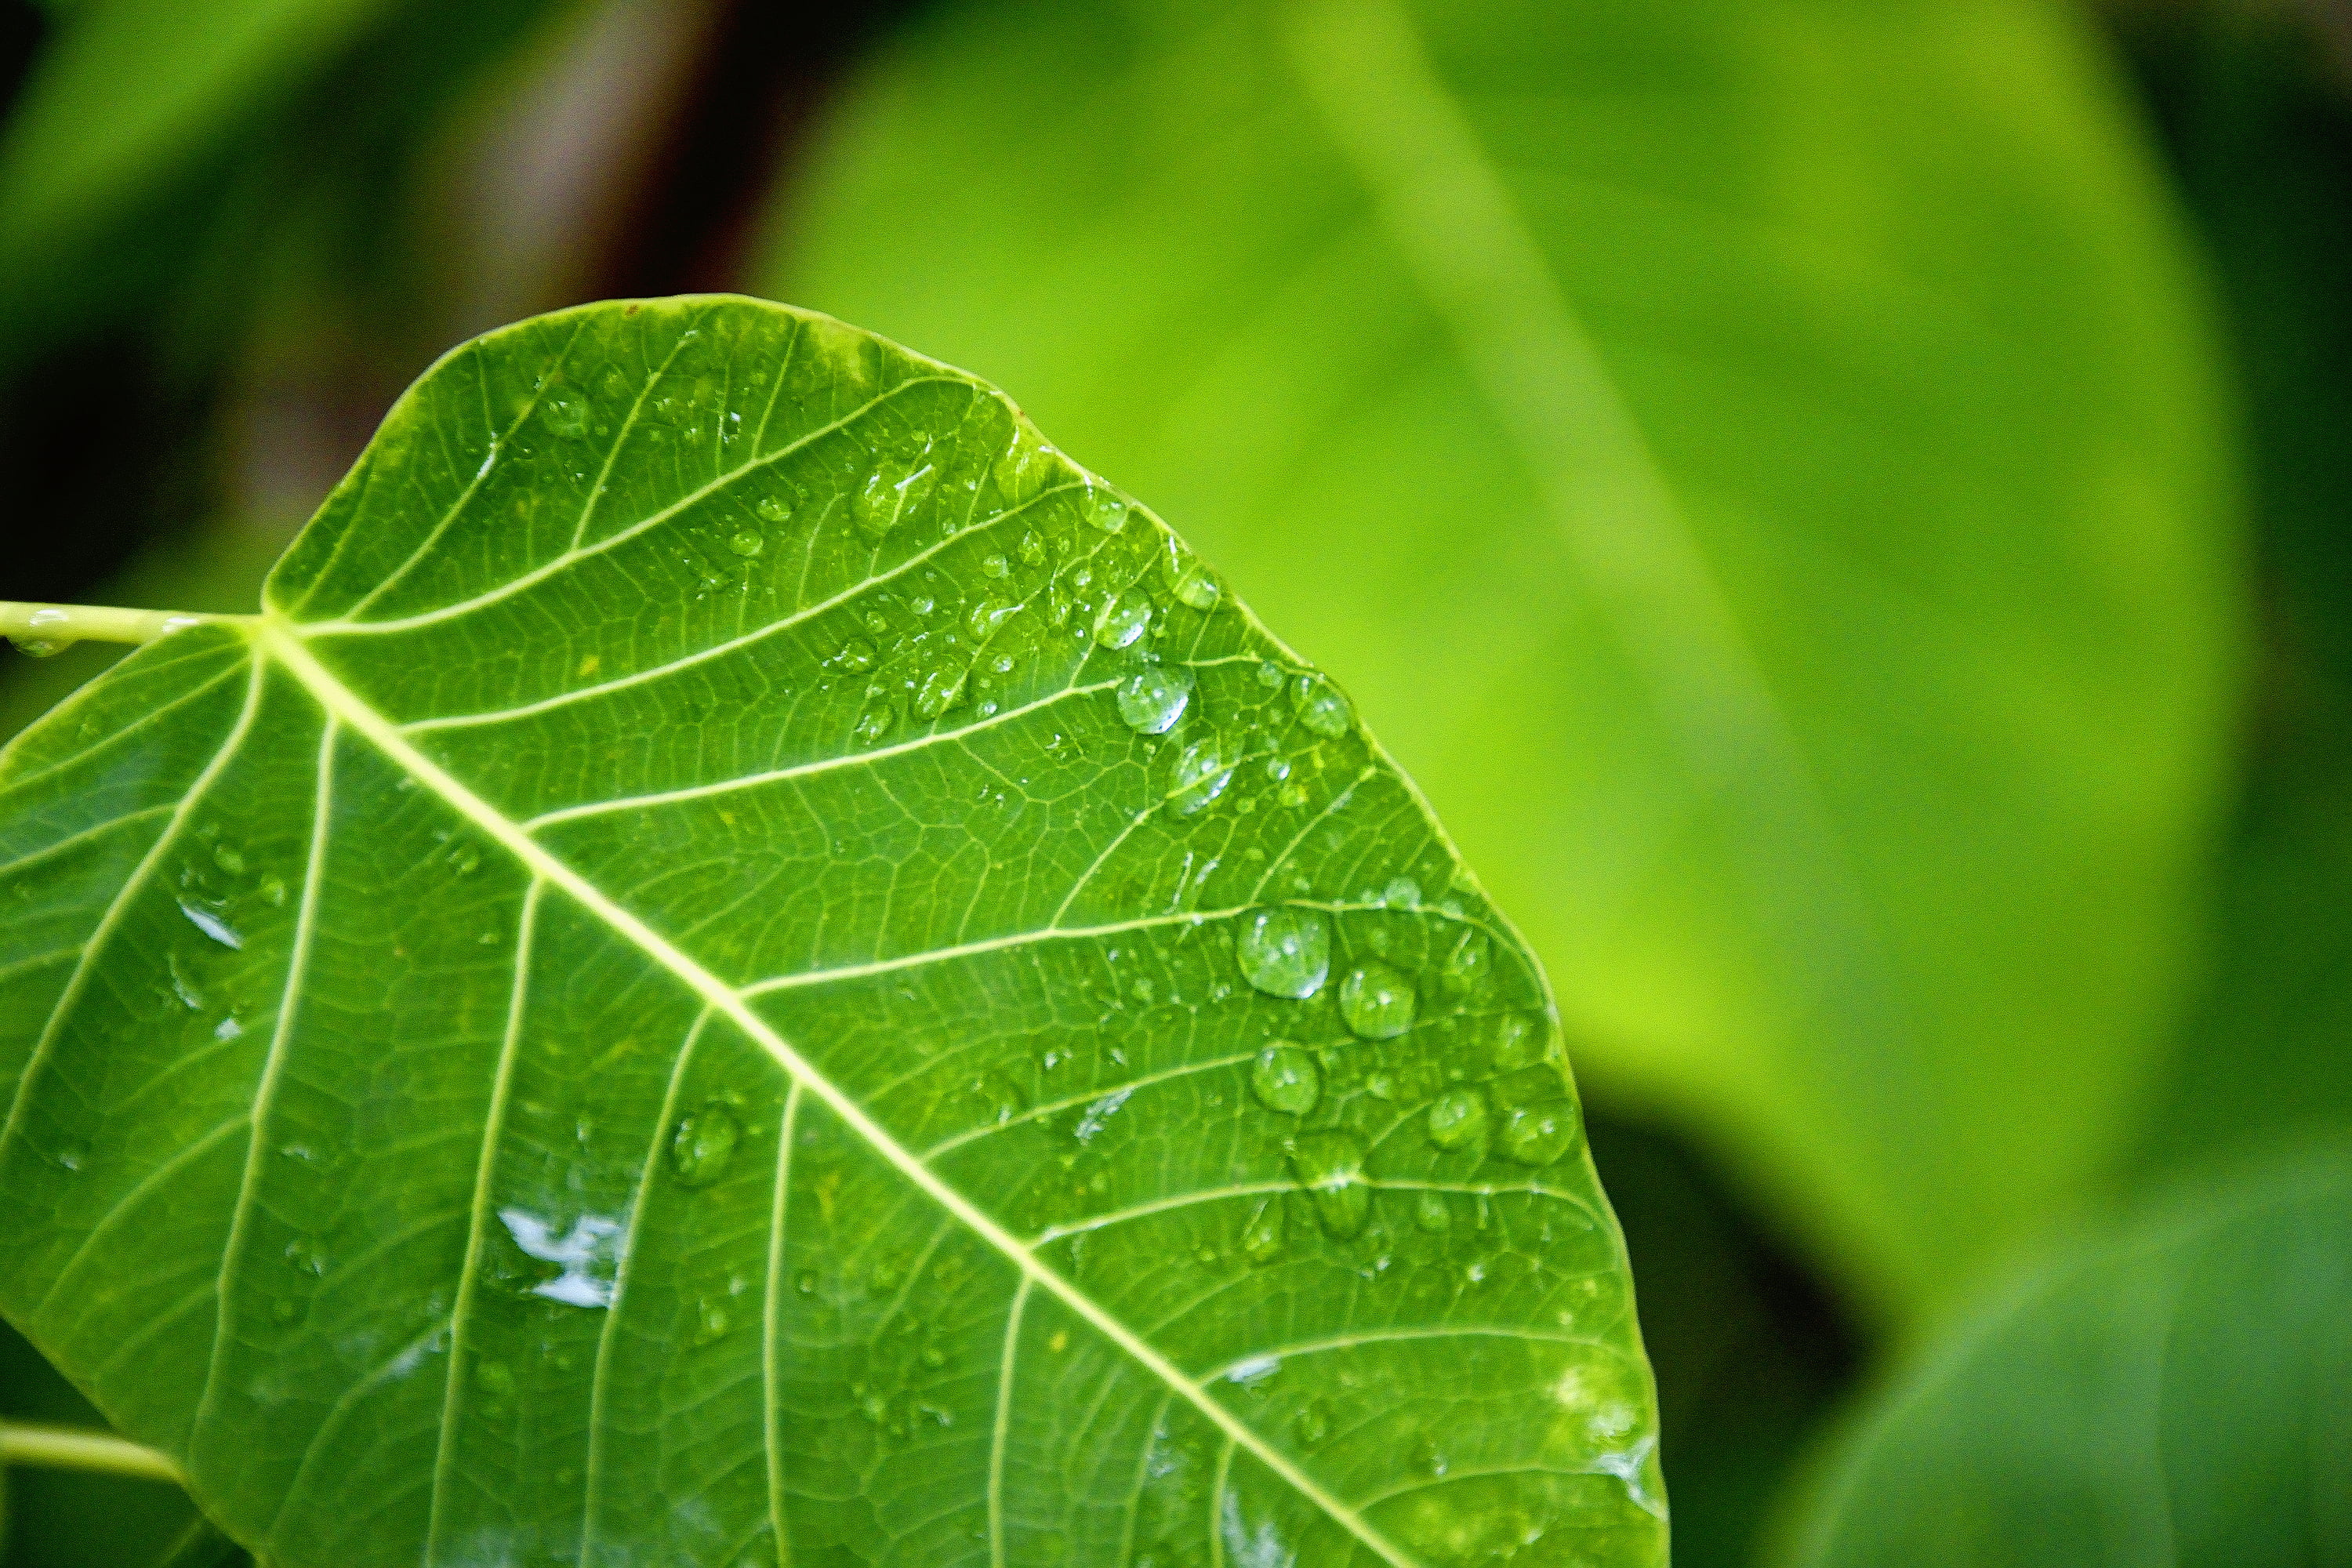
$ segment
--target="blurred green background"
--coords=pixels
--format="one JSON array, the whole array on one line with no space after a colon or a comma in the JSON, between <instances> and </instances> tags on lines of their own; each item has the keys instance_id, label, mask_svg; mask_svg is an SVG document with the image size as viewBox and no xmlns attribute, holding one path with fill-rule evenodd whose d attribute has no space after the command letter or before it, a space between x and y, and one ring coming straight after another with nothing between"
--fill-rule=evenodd
<instances>
[{"instance_id":1,"label":"blurred green background","mask_svg":"<svg viewBox=\"0 0 2352 1568\"><path fill-rule=\"evenodd\" d=\"M236 611L409 379L466 335L593 297L733 289L832 310L1000 381L1073 455L1152 501L1280 632L1345 682L1548 963L1572 1038L1600 1168L1626 1227L1660 1389L1680 1564L2352 1564L2352 18L2339 0L902 0L805 7L731 0L0 0L0 595ZM163 1488L20 1470L0 1477L0 1564L59 1568L233 1558ZM103 666L92 648L0 658L0 736ZM0 1328L0 1415L94 1419L29 1348Z\"/></svg>"}]
</instances>

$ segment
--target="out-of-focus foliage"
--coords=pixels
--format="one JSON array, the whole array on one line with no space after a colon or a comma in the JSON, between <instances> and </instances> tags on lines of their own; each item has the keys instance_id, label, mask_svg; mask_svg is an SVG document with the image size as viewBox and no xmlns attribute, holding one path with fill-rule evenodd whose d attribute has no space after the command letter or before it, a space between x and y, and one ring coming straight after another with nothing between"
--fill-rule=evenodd
<instances>
[{"instance_id":1,"label":"out-of-focus foliage","mask_svg":"<svg viewBox=\"0 0 2352 1568\"><path fill-rule=\"evenodd\" d=\"M2352 1561L2352 1155L2334 1154L2249 1179L2235 1190L2193 1193L2068 1259L1961 1329L1903 1378L1837 1461L1816 1522L1794 1560L1814 1568L2131 1568L2151 1563L2326 1568Z\"/></svg>"},{"instance_id":2,"label":"out-of-focus foliage","mask_svg":"<svg viewBox=\"0 0 2352 1568\"><path fill-rule=\"evenodd\" d=\"M395 179L413 146L484 65L499 58L551 5L550 0L94 0L56 8L52 37L12 107L0 144L0 377L91 331L132 321L168 303L170 318L154 322L197 374L237 326L257 279L253 256L296 211L334 231L341 252L364 271L393 264L379 241Z\"/></svg>"},{"instance_id":3,"label":"out-of-focus foliage","mask_svg":"<svg viewBox=\"0 0 2352 1568\"><path fill-rule=\"evenodd\" d=\"M2245 785L2217 884L2211 973L2143 1135L2142 1164L2157 1170L2274 1148L2280 1140L2352 1128L2352 56L2332 58L2291 9L2225 6L2151 27L2142 45L2160 90L2189 199L2202 218L2242 369L2250 464L2260 532L2260 638L2253 699L2242 721Z\"/></svg>"},{"instance_id":4,"label":"out-of-focus foliage","mask_svg":"<svg viewBox=\"0 0 2352 1568\"><path fill-rule=\"evenodd\" d=\"M2063 8L2027 0L1853 7L1809 0L1720 0L1684 5L1152 4L1108 10L1053 0L973 0L912 31L855 86L786 208L767 288L929 344L1003 380L1076 447L1115 461L1354 687L1545 955L1598 1082L1666 1108L1735 1154L1870 1300L1907 1314L2062 1213L2126 1148L2181 983L2189 895L2216 795L2240 609L2231 476L2209 337L2177 223L2086 40Z\"/></svg>"}]
</instances>

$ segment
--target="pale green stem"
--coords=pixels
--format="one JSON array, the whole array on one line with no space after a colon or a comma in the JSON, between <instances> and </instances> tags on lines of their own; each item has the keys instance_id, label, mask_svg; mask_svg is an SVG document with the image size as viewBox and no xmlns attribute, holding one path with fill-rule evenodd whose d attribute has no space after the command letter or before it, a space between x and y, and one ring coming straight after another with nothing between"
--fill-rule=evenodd
<instances>
[{"instance_id":1,"label":"pale green stem","mask_svg":"<svg viewBox=\"0 0 2352 1568\"><path fill-rule=\"evenodd\" d=\"M184 1479L177 1465L163 1454L106 1433L91 1430L0 1421L0 1469L14 1464L101 1472L179 1484Z\"/></svg>"},{"instance_id":2,"label":"pale green stem","mask_svg":"<svg viewBox=\"0 0 2352 1568\"><path fill-rule=\"evenodd\" d=\"M175 631L209 621L248 618L100 606L69 605L0 601L0 634L15 639L65 644L81 641L137 644L151 643Z\"/></svg>"}]
</instances>

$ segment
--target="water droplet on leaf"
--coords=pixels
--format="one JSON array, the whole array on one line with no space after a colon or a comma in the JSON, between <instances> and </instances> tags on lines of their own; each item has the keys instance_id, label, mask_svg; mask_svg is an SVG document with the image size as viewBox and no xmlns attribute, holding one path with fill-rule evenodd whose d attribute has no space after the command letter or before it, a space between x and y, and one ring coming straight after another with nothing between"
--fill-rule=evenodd
<instances>
[{"instance_id":1,"label":"water droplet on leaf","mask_svg":"<svg viewBox=\"0 0 2352 1568\"><path fill-rule=\"evenodd\" d=\"M1352 710L1346 697L1327 679L1318 675L1302 675L1293 683L1292 702L1299 719L1311 731L1333 739L1347 732L1352 719Z\"/></svg>"},{"instance_id":2,"label":"water droplet on leaf","mask_svg":"<svg viewBox=\"0 0 2352 1568\"><path fill-rule=\"evenodd\" d=\"M1475 1087L1460 1087L1446 1092L1431 1104L1427 1118L1427 1134L1431 1142L1442 1150L1455 1150L1473 1145L1486 1134L1489 1118L1486 1097Z\"/></svg>"},{"instance_id":3,"label":"water droplet on leaf","mask_svg":"<svg viewBox=\"0 0 2352 1568\"><path fill-rule=\"evenodd\" d=\"M730 1314L723 1304L709 1298L698 1298L696 1327L692 1338L692 1344L698 1347L712 1344L725 1336L730 1326Z\"/></svg>"},{"instance_id":4,"label":"water droplet on leaf","mask_svg":"<svg viewBox=\"0 0 2352 1568\"><path fill-rule=\"evenodd\" d=\"M589 406L583 398L565 393L559 392L550 395L541 402L539 412L541 420L551 433L561 438L576 440L586 434L589 422Z\"/></svg>"},{"instance_id":5,"label":"water droplet on leaf","mask_svg":"<svg viewBox=\"0 0 2352 1568\"><path fill-rule=\"evenodd\" d=\"M1406 1032L1414 1021L1418 999L1412 980L1390 964L1371 960L1352 971L1340 984L1339 1001L1341 1013L1351 1031L1366 1039L1389 1039Z\"/></svg>"},{"instance_id":6,"label":"water droplet on leaf","mask_svg":"<svg viewBox=\"0 0 2352 1568\"><path fill-rule=\"evenodd\" d=\"M919 717L928 720L937 719L961 700L965 673L960 668L940 668L926 674L915 696L914 710Z\"/></svg>"},{"instance_id":7,"label":"water droplet on leaf","mask_svg":"<svg viewBox=\"0 0 2352 1568\"><path fill-rule=\"evenodd\" d=\"M1131 593L1108 598L1096 616L1094 634L1096 642L1105 648L1122 649L1130 647L1143 636L1149 625L1151 606L1149 599L1139 594Z\"/></svg>"},{"instance_id":8,"label":"water droplet on leaf","mask_svg":"<svg viewBox=\"0 0 2352 1568\"><path fill-rule=\"evenodd\" d=\"M1130 513L1129 502L1107 491L1090 490L1087 519L1097 528L1107 533L1118 533L1126 528Z\"/></svg>"},{"instance_id":9,"label":"water droplet on leaf","mask_svg":"<svg viewBox=\"0 0 2352 1568\"><path fill-rule=\"evenodd\" d=\"M1302 1047L1287 1042L1277 1042L1261 1050L1254 1066L1251 1081L1254 1093L1269 1109L1286 1115L1303 1117L1311 1112L1320 1097L1322 1075L1315 1058Z\"/></svg>"},{"instance_id":10,"label":"water droplet on leaf","mask_svg":"<svg viewBox=\"0 0 2352 1568\"><path fill-rule=\"evenodd\" d=\"M1121 718L1139 733L1159 734L1172 729L1186 710L1196 682L1191 670L1180 666L1153 665L1139 670L1120 686L1116 696Z\"/></svg>"},{"instance_id":11,"label":"water droplet on leaf","mask_svg":"<svg viewBox=\"0 0 2352 1568\"><path fill-rule=\"evenodd\" d=\"M742 1127L726 1105L714 1101L680 1118L672 1140L670 1153L672 1165L682 1186L699 1188L712 1184L723 1174L741 1138Z\"/></svg>"},{"instance_id":12,"label":"water droplet on leaf","mask_svg":"<svg viewBox=\"0 0 2352 1568\"><path fill-rule=\"evenodd\" d=\"M1244 1227L1240 1243L1242 1253L1255 1264L1266 1264L1282 1255L1286 1245L1286 1211L1281 1194L1276 1194L1265 1198L1252 1214Z\"/></svg>"},{"instance_id":13,"label":"water droplet on leaf","mask_svg":"<svg viewBox=\"0 0 2352 1568\"><path fill-rule=\"evenodd\" d=\"M1177 816L1192 816L1214 802L1230 784L1235 765L1227 759L1225 741L1213 734L1192 742L1181 753L1173 772L1169 798Z\"/></svg>"},{"instance_id":14,"label":"water droplet on leaf","mask_svg":"<svg viewBox=\"0 0 2352 1568\"><path fill-rule=\"evenodd\" d=\"M1490 1058L1496 1070L1515 1069L1541 1062L1543 1056L1543 1033L1534 1019L1520 1014L1507 1014L1495 1019Z\"/></svg>"},{"instance_id":15,"label":"water droplet on leaf","mask_svg":"<svg viewBox=\"0 0 2352 1568\"><path fill-rule=\"evenodd\" d=\"M967 613L965 626L970 636L977 641L984 641L994 634L1003 623L1019 611L1021 606L1002 598L990 598L975 602Z\"/></svg>"},{"instance_id":16,"label":"water droplet on leaf","mask_svg":"<svg viewBox=\"0 0 2352 1568\"><path fill-rule=\"evenodd\" d=\"M1500 1140L1501 1150L1513 1160L1539 1168L1556 1163L1576 1144L1580 1123L1573 1102L1562 1100L1538 1105L1515 1107L1507 1116Z\"/></svg>"},{"instance_id":17,"label":"water droplet on leaf","mask_svg":"<svg viewBox=\"0 0 2352 1568\"><path fill-rule=\"evenodd\" d=\"M1440 983L1447 995L1457 997L1471 995L1483 989L1492 973L1493 964L1491 945L1485 933L1474 930L1465 931L1440 964Z\"/></svg>"},{"instance_id":18,"label":"water droplet on leaf","mask_svg":"<svg viewBox=\"0 0 2352 1568\"><path fill-rule=\"evenodd\" d=\"M1216 578L1200 560L1171 536L1169 552L1162 563L1163 574L1170 591L1178 600L1194 609L1205 611L1214 607L1221 595L1221 586Z\"/></svg>"},{"instance_id":19,"label":"water droplet on leaf","mask_svg":"<svg viewBox=\"0 0 2352 1568\"><path fill-rule=\"evenodd\" d=\"M1237 958L1245 980L1261 993L1289 999L1311 998L1323 985L1328 972L1330 936L1328 921L1319 911L1282 906L1255 910L1244 921L1236 944Z\"/></svg>"},{"instance_id":20,"label":"water droplet on leaf","mask_svg":"<svg viewBox=\"0 0 2352 1568\"><path fill-rule=\"evenodd\" d=\"M863 744L871 744L882 739L896 725L897 716L894 705L885 703L867 710L860 717L852 731L853 740Z\"/></svg>"},{"instance_id":21,"label":"water droplet on leaf","mask_svg":"<svg viewBox=\"0 0 2352 1568\"><path fill-rule=\"evenodd\" d=\"M991 1069L978 1078L972 1084L972 1091L981 1100L988 1113L985 1119L989 1122L1001 1124L1019 1115L1025 1108L1025 1100L1020 1090L1005 1074Z\"/></svg>"},{"instance_id":22,"label":"water droplet on leaf","mask_svg":"<svg viewBox=\"0 0 2352 1568\"><path fill-rule=\"evenodd\" d=\"M245 939L219 913L186 900L180 900L179 905L184 916L201 931L215 942L233 950L242 950Z\"/></svg>"},{"instance_id":23,"label":"water droplet on leaf","mask_svg":"<svg viewBox=\"0 0 2352 1568\"><path fill-rule=\"evenodd\" d=\"M1337 1131L1303 1133L1295 1140L1289 1157L1297 1179L1307 1192L1323 1229L1337 1239L1349 1239L1361 1232L1369 1217L1371 1194L1361 1179L1363 1149L1352 1136Z\"/></svg>"}]
</instances>

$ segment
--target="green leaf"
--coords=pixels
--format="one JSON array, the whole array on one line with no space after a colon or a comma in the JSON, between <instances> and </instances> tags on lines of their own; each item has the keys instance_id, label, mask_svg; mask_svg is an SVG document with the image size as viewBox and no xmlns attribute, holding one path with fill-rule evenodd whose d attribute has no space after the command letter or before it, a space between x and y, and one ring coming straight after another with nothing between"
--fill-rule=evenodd
<instances>
[{"instance_id":1,"label":"green leaf","mask_svg":"<svg viewBox=\"0 0 2352 1568\"><path fill-rule=\"evenodd\" d=\"M853 85L778 219L771 282L994 375L1066 437L1164 501L1298 645L1337 666L1546 960L1588 1077L1705 1130L1879 1309L1916 1308L2060 1212L2116 1158L2176 999L2189 889L2216 792L2237 630L2230 464L2208 334L2178 231L2080 26L2032 0L1853 6L1827 0L1696 0L1679 5L1160 0L1117 8L1022 0L948 8Z\"/></svg>"},{"instance_id":2,"label":"green leaf","mask_svg":"<svg viewBox=\"0 0 2352 1568\"><path fill-rule=\"evenodd\" d=\"M2352 1549L2352 1155L2338 1149L2170 1205L2068 1260L1965 1324L1900 1381L1845 1447L1798 1561L1822 1568L2094 1567L2153 1563L2273 1564L2344 1563Z\"/></svg>"},{"instance_id":3,"label":"green leaf","mask_svg":"<svg viewBox=\"0 0 2352 1568\"><path fill-rule=\"evenodd\" d=\"M206 1511L272 1563L1662 1563L1665 1541L1651 1394L1617 1229L1593 1177L1544 980L1335 687L1272 638L1152 515L1046 447L992 388L829 320L743 300L595 306L525 323L458 350L416 385L271 577L261 616L173 633L116 667L0 759L0 1306L128 1433L181 1459Z\"/></svg>"}]
</instances>

